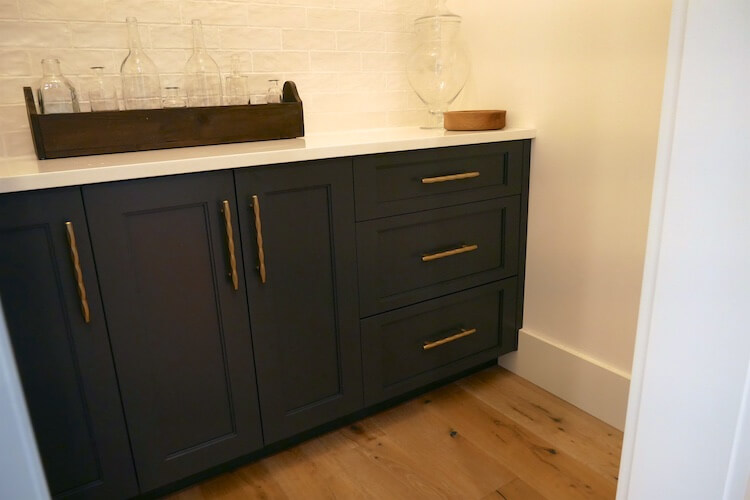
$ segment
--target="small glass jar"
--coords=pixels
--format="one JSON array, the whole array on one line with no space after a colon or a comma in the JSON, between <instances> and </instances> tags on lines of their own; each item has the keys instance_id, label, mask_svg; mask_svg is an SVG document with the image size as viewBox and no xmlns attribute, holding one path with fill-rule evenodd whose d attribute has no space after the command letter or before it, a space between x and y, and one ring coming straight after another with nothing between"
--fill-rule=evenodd
<instances>
[{"instance_id":1,"label":"small glass jar","mask_svg":"<svg viewBox=\"0 0 750 500\"><path fill-rule=\"evenodd\" d=\"M279 85L279 80L275 79L271 79L269 82L270 86L267 93L267 104L282 103L282 91Z\"/></svg>"},{"instance_id":2,"label":"small glass jar","mask_svg":"<svg viewBox=\"0 0 750 500\"><path fill-rule=\"evenodd\" d=\"M90 67L94 74L93 78L89 85L89 100L92 112L101 111L116 111L119 109L116 90L114 86L106 82L103 75L104 68L100 66Z\"/></svg>"},{"instance_id":3,"label":"small glass jar","mask_svg":"<svg viewBox=\"0 0 750 500\"><path fill-rule=\"evenodd\" d=\"M162 103L163 108L183 108L187 106L187 103L185 97L181 96L179 92L179 87L174 86L164 87L164 95Z\"/></svg>"},{"instance_id":4,"label":"small glass jar","mask_svg":"<svg viewBox=\"0 0 750 500\"><path fill-rule=\"evenodd\" d=\"M40 111L43 114L72 113L80 111L79 103L76 91L72 84L61 73L59 59L51 58L41 60L43 72L43 76L40 81L38 95Z\"/></svg>"}]
</instances>

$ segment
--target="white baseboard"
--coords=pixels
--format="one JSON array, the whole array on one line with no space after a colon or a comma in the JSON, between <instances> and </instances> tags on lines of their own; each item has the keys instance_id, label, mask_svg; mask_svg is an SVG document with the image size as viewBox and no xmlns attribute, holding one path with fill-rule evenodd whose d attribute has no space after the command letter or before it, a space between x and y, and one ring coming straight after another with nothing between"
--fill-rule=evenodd
<instances>
[{"instance_id":1,"label":"white baseboard","mask_svg":"<svg viewBox=\"0 0 750 500\"><path fill-rule=\"evenodd\" d=\"M600 361L524 329L519 332L519 351L499 357L499 365L509 370L615 427L624 430L630 380L629 375Z\"/></svg>"}]
</instances>

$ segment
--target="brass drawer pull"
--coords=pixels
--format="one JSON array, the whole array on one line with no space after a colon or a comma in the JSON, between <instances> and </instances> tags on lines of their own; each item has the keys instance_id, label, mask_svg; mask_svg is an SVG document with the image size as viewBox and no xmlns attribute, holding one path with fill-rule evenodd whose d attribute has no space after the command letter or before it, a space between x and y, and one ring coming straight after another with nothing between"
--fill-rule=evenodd
<instances>
[{"instance_id":1,"label":"brass drawer pull","mask_svg":"<svg viewBox=\"0 0 750 500\"><path fill-rule=\"evenodd\" d=\"M422 178L421 181L424 184L430 184L437 183L460 180L475 178L480 176L480 172L475 171L465 173L434 177Z\"/></svg>"},{"instance_id":2,"label":"brass drawer pull","mask_svg":"<svg viewBox=\"0 0 750 500\"><path fill-rule=\"evenodd\" d=\"M73 226L72 222L68 221L65 223L69 245L71 259L73 266L82 313L85 323L90 323L90 314L89 305L87 299L87 295L80 265L78 250Z\"/></svg>"},{"instance_id":3,"label":"brass drawer pull","mask_svg":"<svg viewBox=\"0 0 750 500\"><path fill-rule=\"evenodd\" d=\"M428 262L452 256L474 251L478 249L478 245L463 245L459 248L433 254L425 255L421 258L423 262Z\"/></svg>"},{"instance_id":4,"label":"brass drawer pull","mask_svg":"<svg viewBox=\"0 0 750 500\"><path fill-rule=\"evenodd\" d=\"M468 336L473 334L477 332L477 328L473 328L468 330L462 328L461 332L456 334L437 341L431 342L425 342L423 346L423 350L428 350L440 346L444 344L449 343Z\"/></svg>"},{"instance_id":5,"label":"brass drawer pull","mask_svg":"<svg viewBox=\"0 0 750 500\"><path fill-rule=\"evenodd\" d=\"M265 260L260 212L260 207L259 200L257 195L252 195L252 206L255 218L256 237L258 252L259 267L258 267L261 280L261 283L266 283L266 273Z\"/></svg>"},{"instance_id":6,"label":"brass drawer pull","mask_svg":"<svg viewBox=\"0 0 750 500\"><path fill-rule=\"evenodd\" d=\"M226 231L227 241L230 263L230 271L229 275L231 278L234 290L238 290L238 285L239 285L236 261L234 240L229 201L225 200L222 203L222 212L224 216Z\"/></svg>"}]
</instances>

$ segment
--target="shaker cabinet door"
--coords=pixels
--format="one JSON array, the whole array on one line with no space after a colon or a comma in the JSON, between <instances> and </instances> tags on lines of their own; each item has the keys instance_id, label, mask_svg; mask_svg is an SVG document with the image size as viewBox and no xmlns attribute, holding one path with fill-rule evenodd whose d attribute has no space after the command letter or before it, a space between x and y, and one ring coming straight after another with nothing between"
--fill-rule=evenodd
<instances>
[{"instance_id":1,"label":"shaker cabinet door","mask_svg":"<svg viewBox=\"0 0 750 500\"><path fill-rule=\"evenodd\" d=\"M145 492L252 452L262 446L251 340L239 239L236 233L237 218L232 171L226 171L86 186L83 191L119 379L138 477Z\"/></svg>"},{"instance_id":2,"label":"shaker cabinet door","mask_svg":"<svg viewBox=\"0 0 750 500\"><path fill-rule=\"evenodd\" d=\"M358 319L351 160L328 160L311 163L249 168L236 171L240 223L257 371L260 402L265 442L269 444L328 422L363 407Z\"/></svg>"},{"instance_id":3,"label":"shaker cabinet door","mask_svg":"<svg viewBox=\"0 0 750 500\"><path fill-rule=\"evenodd\" d=\"M0 294L20 376L50 492L56 498L103 498L130 497L137 494L137 486L100 297L80 191L77 187L0 196Z\"/></svg>"}]
</instances>

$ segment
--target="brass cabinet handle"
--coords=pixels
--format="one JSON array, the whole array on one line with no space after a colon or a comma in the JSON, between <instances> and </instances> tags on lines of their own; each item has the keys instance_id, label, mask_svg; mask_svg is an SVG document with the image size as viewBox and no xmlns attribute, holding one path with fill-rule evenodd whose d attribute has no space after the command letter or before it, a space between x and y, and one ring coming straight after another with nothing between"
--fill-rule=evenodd
<instances>
[{"instance_id":1,"label":"brass cabinet handle","mask_svg":"<svg viewBox=\"0 0 750 500\"><path fill-rule=\"evenodd\" d=\"M422 178L421 181L424 184L430 184L437 183L460 180L475 178L480 176L480 172L475 171L465 173L434 177Z\"/></svg>"},{"instance_id":2,"label":"brass cabinet handle","mask_svg":"<svg viewBox=\"0 0 750 500\"><path fill-rule=\"evenodd\" d=\"M423 350L428 350L439 346L445 344L455 341L461 338L466 337L473 334L477 332L477 328L473 328L468 330L463 329L458 333L454 335L432 342L425 342L423 346Z\"/></svg>"},{"instance_id":3,"label":"brass cabinet handle","mask_svg":"<svg viewBox=\"0 0 750 500\"><path fill-rule=\"evenodd\" d=\"M227 199L222 202L222 212L224 216L226 231L227 241L230 263L230 271L229 275L231 278L234 290L238 290L239 283L236 262L235 249L230 207Z\"/></svg>"},{"instance_id":4,"label":"brass cabinet handle","mask_svg":"<svg viewBox=\"0 0 750 500\"><path fill-rule=\"evenodd\" d=\"M458 248L446 251L433 254L425 255L421 258L423 262L428 262L452 256L474 251L478 249L478 245L463 245Z\"/></svg>"},{"instance_id":5,"label":"brass cabinet handle","mask_svg":"<svg viewBox=\"0 0 750 500\"><path fill-rule=\"evenodd\" d=\"M74 229L72 222L68 221L65 223L69 245L71 259L77 284L77 289L80 301L82 313L85 323L90 323L90 313L86 290L82 274Z\"/></svg>"},{"instance_id":6,"label":"brass cabinet handle","mask_svg":"<svg viewBox=\"0 0 750 500\"><path fill-rule=\"evenodd\" d=\"M265 259L263 243L262 228L260 214L260 204L257 195L252 195L252 206L255 218L256 237L258 252L259 267L258 267L261 280L261 283L266 283L266 276Z\"/></svg>"}]
</instances>

